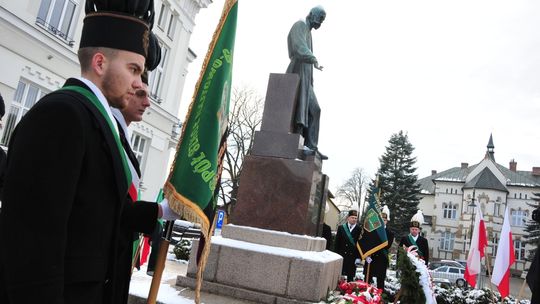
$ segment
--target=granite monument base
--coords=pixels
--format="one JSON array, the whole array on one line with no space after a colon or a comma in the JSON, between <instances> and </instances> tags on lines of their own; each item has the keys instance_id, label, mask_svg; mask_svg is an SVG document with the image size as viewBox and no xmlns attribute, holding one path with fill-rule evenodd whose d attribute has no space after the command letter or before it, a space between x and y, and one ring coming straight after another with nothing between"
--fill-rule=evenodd
<instances>
[{"instance_id":1,"label":"granite monument base","mask_svg":"<svg viewBox=\"0 0 540 304\"><path fill-rule=\"evenodd\" d=\"M306 161L302 160L249 155L245 157L240 186L238 192L236 206L231 214L230 223L237 225L247 226L313 236L319 236L322 223L321 215L324 210L324 195L326 187L327 177L320 172L320 165L316 160Z\"/></svg>"},{"instance_id":2,"label":"granite monument base","mask_svg":"<svg viewBox=\"0 0 540 304\"><path fill-rule=\"evenodd\" d=\"M213 293L222 294L259 303L277 304L307 303L318 302L325 299L328 291L336 289L342 266L342 257L334 252L325 250L326 240L321 238L305 236L229 224L223 227L222 236L214 236L211 240L211 252L203 276L202 290ZM195 254L191 254L187 272L187 276L178 276L176 285L194 288L197 267L195 260ZM194 241L191 253L197 252L198 241Z\"/></svg>"}]
</instances>

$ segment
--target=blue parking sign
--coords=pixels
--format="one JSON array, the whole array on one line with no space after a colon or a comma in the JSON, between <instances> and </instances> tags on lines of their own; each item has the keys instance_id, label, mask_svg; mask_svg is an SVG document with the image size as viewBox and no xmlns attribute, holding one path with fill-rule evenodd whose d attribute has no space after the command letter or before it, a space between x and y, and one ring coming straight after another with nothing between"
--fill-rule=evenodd
<instances>
[{"instance_id":1,"label":"blue parking sign","mask_svg":"<svg viewBox=\"0 0 540 304\"><path fill-rule=\"evenodd\" d=\"M216 225L216 229L221 229L222 227L225 215L225 214L224 210L218 210L217 220Z\"/></svg>"}]
</instances>

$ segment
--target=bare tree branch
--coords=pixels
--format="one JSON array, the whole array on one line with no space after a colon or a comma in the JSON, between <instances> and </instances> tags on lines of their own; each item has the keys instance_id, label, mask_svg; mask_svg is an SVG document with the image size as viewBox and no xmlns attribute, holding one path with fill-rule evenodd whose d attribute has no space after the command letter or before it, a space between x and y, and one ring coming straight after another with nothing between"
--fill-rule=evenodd
<instances>
[{"instance_id":1,"label":"bare tree branch","mask_svg":"<svg viewBox=\"0 0 540 304\"><path fill-rule=\"evenodd\" d=\"M237 88L235 87L232 93L229 114L229 133L227 141L227 150L224 159L223 167L224 173L222 179L220 193L220 197L226 208L227 212L231 211L236 201L236 197L240 181L240 176L243 166L244 157L249 154L252 148L255 131L259 128L262 121L262 116L264 101L262 97L258 95L254 89L245 87Z\"/></svg>"},{"instance_id":2,"label":"bare tree branch","mask_svg":"<svg viewBox=\"0 0 540 304\"><path fill-rule=\"evenodd\" d=\"M354 208L358 208L360 211L360 202L364 195L366 187L369 181L367 176L362 168L355 168L352 173L351 177L342 184L338 189L336 193L343 205L342 206L349 209Z\"/></svg>"}]
</instances>

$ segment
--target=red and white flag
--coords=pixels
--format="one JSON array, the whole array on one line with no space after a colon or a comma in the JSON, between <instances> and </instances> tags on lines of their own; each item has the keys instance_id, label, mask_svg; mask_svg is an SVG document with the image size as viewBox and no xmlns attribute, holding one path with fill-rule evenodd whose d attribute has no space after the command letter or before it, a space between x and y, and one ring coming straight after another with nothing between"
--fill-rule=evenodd
<instances>
[{"instance_id":1,"label":"red and white flag","mask_svg":"<svg viewBox=\"0 0 540 304\"><path fill-rule=\"evenodd\" d=\"M474 288L476 285L476 279L481 270L481 260L483 256L484 258L485 249L488 243L485 225L482 214L481 210L478 206L476 207L477 211L476 218L468 256L465 271L464 277L469 284Z\"/></svg>"},{"instance_id":2,"label":"red and white flag","mask_svg":"<svg viewBox=\"0 0 540 304\"><path fill-rule=\"evenodd\" d=\"M493 284L497 286L502 298L503 298L509 295L510 285L510 268L515 261L514 247L510 225L510 219L508 213L508 206L506 209L498 247L491 280Z\"/></svg>"}]
</instances>

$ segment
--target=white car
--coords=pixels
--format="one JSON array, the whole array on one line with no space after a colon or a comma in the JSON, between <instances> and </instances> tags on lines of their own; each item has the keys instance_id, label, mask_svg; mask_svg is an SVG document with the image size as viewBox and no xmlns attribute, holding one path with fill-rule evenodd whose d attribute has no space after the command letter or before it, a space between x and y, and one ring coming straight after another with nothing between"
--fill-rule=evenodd
<instances>
[{"instance_id":1,"label":"white car","mask_svg":"<svg viewBox=\"0 0 540 304\"><path fill-rule=\"evenodd\" d=\"M430 275L431 273L432 278L437 278L446 279L450 281L451 283L455 283L458 287L462 288L466 286L466 282L464 276L465 269L460 267L446 266L442 266L430 271Z\"/></svg>"}]
</instances>

